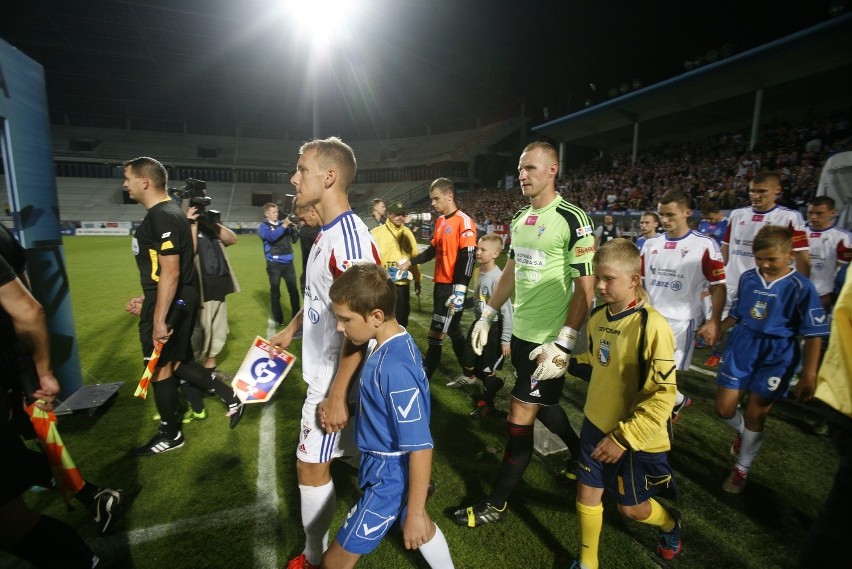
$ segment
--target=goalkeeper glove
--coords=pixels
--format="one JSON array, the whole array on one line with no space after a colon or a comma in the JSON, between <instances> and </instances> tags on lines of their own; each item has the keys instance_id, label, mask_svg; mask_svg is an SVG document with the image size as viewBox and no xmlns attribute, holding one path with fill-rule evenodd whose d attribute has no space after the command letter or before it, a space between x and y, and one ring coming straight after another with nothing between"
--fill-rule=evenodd
<instances>
[{"instance_id":1,"label":"goalkeeper glove","mask_svg":"<svg viewBox=\"0 0 852 569\"><path fill-rule=\"evenodd\" d=\"M467 286L462 284L453 285L453 292L444 305L454 314L463 310L464 306L465 297L467 290Z\"/></svg>"},{"instance_id":2,"label":"goalkeeper glove","mask_svg":"<svg viewBox=\"0 0 852 569\"><path fill-rule=\"evenodd\" d=\"M491 325L498 315L498 311L486 304L483 309L481 317L475 324L471 334L471 341L473 350L476 355L482 355L483 349L487 342Z\"/></svg>"},{"instance_id":3,"label":"goalkeeper glove","mask_svg":"<svg viewBox=\"0 0 852 569\"><path fill-rule=\"evenodd\" d=\"M542 356L538 366L532 375L532 379L542 381L561 377L566 373L570 354L574 347L578 332L567 326L563 326L558 334L557 339L552 342L539 346L532 351L529 356L529 360L535 360L540 356Z\"/></svg>"}]
</instances>

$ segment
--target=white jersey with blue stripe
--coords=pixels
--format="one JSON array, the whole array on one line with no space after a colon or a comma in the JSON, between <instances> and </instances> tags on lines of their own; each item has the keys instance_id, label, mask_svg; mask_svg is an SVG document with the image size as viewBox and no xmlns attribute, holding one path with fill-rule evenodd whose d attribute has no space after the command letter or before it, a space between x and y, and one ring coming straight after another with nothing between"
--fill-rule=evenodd
<instances>
[{"instance_id":1,"label":"white jersey with blue stripe","mask_svg":"<svg viewBox=\"0 0 852 569\"><path fill-rule=\"evenodd\" d=\"M741 325L756 333L766 336L785 338L797 336L823 336L829 334L829 322L813 283L794 269L784 276L768 283L762 277L756 268L744 272L739 282L739 293L733 304L730 314Z\"/></svg>"},{"instance_id":2,"label":"white jersey with blue stripe","mask_svg":"<svg viewBox=\"0 0 852 569\"><path fill-rule=\"evenodd\" d=\"M360 375L359 412L356 421L356 443L360 451L387 453L408 452L434 448L429 426L431 410L429 383L423 369L420 351L409 334L403 331L387 340L367 357Z\"/></svg>"},{"instance_id":3,"label":"white jersey with blue stripe","mask_svg":"<svg viewBox=\"0 0 852 569\"><path fill-rule=\"evenodd\" d=\"M344 335L336 330L336 321L329 296L329 290L333 281L349 267L358 262L380 263L380 255L369 230L359 217L350 210L343 213L323 227L311 250L306 269L306 283L304 293L302 359L303 379L317 390L325 392L330 386L336 372Z\"/></svg>"}]
</instances>

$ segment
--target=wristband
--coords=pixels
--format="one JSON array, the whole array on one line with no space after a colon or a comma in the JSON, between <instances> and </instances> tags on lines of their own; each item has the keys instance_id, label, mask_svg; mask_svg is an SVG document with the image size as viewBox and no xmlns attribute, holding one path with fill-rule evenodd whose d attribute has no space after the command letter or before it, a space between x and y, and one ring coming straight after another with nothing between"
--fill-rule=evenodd
<instances>
[{"instance_id":1,"label":"wristband","mask_svg":"<svg viewBox=\"0 0 852 569\"><path fill-rule=\"evenodd\" d=\"M498 315L498 311L490 306L486 304L483 309L480 319L488 321L489 323L493 323L496 319Z\"/></svg>"},{"instance_id":2,"label":"wristband","mask_svg":"<svg viewBox=\"0 0 852 569\"><path fill-rule=\"evenodd\" d=\"M569 352L573 351L578 335L578 331L568 326L563 326L560 331L554 343Z\"/></svg>"}]
</instances>

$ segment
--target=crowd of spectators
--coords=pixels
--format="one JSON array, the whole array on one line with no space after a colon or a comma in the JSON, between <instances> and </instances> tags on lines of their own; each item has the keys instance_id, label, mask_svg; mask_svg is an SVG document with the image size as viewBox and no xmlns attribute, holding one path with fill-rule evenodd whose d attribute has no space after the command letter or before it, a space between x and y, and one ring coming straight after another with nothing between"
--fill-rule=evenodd
<instances>
[{"instance_id":1,"label":"crowd of spectators","mask_svg":"<svg viewBox=\"0 0 852 569\"><path fill-rule=\"evenodd\" d=\"M778 170L782 177L783 195L779 203L795 209L802 209L815 194L823 163L834 154L852 149L849 113L835 113L831 116L794 125L776 120L760 129L756 146L749 151L749 130L723 133L702 141L664 146L640 152L634 165L628 155L604 156L578 167L569 168L558 180L558 189L564 197L592 214L654 210L660 196L668 190L680 190L692 197L696 210L706 200L713 200L723 211L749 204L748 183L754 174L762 170ZM516 211L527 202L516 187L505 189L479 189L461 194L461 206L481 225L508 223Z\"/></svg>"}]
</instances>

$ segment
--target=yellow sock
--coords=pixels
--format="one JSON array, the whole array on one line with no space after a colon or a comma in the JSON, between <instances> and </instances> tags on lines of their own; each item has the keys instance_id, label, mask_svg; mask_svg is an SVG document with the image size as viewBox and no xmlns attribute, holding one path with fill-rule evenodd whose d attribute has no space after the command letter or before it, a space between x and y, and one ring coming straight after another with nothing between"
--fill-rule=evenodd
<instances>
[{"instance_id":1,"label":"yellow sock","mask_svg":"<svg viewBox=\"0 0 852 569\"><path fill-rule=\"evenodd\" d=\"M577 501L576 506L578 514L580 534L580 542L581 546L579 562L584 569L598 569L598 552L600 535L603 523L603 507L601 503L596 506L586 506Z\"/></svg>"},{"instance_id":2,"label":"yellow sock","mask_svg":"<svg viewBox=\"0 0 852 569\"><path fill-rule=\"evenodd\" d=\"M651 514L644 520L639 520L643 523L658 527L665 532L671 531L675 526L675 519L666 509L652 498L649 500L651 507Z\"/></svg>"}]
</instances>

